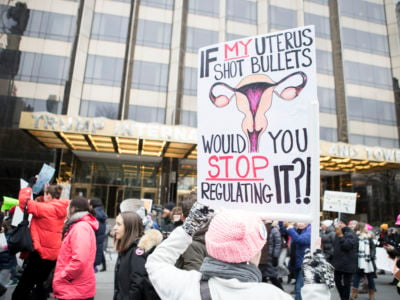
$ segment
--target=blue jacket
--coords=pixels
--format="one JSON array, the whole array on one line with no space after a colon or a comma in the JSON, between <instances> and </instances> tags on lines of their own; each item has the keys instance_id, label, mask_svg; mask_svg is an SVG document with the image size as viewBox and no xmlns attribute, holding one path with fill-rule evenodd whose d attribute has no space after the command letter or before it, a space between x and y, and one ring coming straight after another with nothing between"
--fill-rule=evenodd
<instances>
[{"instance_id":1,"label":"blue jacket","mask_svg":"<svg viewBox=\"0 0 400 300\"><path fill-rule=\"evenodd\" d=\"M305 228L299 233L297 232L295 228L286 229L282 224L283 223L279 223L280 228L282 231L287 233L291 238L291 243L295 243L296 245L296 251L295 249L296 257L295 268L296 270L300 270L301 268L306 248L310 248L311 240L311 225L309 225Z\"/></svg>"}]
</instances>

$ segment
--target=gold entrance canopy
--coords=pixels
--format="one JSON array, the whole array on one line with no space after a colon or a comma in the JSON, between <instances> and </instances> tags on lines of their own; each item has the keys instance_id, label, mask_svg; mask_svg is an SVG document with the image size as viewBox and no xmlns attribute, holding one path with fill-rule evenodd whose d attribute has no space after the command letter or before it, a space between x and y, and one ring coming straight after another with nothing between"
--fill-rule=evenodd
<instances>
[{"instance_id":1,"label":"gold entrance canopy","mask_svg":"<svg viewBox=\"0 0 400 300\"><path fill-rule=\"evenodd\" d=\"M103 118L74 117L63 115L58 115L45 112L21 112L20 128L25 130L46 147L85 151L104 152L122 154L193 159L197 159L197 129L192 127L167 125L155 123L144 123L127 120L112 120ZM320 169L328 171L357 172L368 172L400 167L400 148L387 148L320 141Z\"/></svg>"}]
</instances>

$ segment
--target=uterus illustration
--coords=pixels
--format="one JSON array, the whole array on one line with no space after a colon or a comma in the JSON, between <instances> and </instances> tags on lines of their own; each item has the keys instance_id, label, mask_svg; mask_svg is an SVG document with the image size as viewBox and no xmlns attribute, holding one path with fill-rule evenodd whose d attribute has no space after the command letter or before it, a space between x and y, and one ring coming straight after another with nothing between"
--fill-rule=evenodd
<instances>
[{"instance_id":1,"label":"uterus illustration","mask_svg":"<svg viewBox=\"0 0 400 300\"><path fill-rule=\"evenodd\" d=\"M270 109L272 102L272 98L274 94L284 100L293 100L298 96L305 86L307 82L307 77L305 73L301 71L297 71L275 82L269 76L262 74L250 75L244 78L238 83L236 87L232 87L225 83L221 82L214 83L210 88L209 97L211 101L216 107L221 108L227 106L235 97L237 107L244 115L241 127L247 138L249 147L249 152L258 152L259 142L261 136L266 130L268 125L268 121L266 117L266 112ZM300 77L301 83L295 86L286 83L290 80L291 81L297 77Z\"/></svg>"}]
</instances>

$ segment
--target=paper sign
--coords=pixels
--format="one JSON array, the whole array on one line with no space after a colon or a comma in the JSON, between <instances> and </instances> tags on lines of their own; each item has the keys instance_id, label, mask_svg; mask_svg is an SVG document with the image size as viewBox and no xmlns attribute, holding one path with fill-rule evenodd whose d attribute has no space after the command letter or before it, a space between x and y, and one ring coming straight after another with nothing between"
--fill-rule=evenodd
<instances>
[{"instance_id":1,"label":"paper sign","mask_svg":"<svg viewBox=\"0 0 400 300\"><path fill-rule=\"evenodd\" d=\"M387 252L384 248L380 247L376 247L376 265L377 269L379 269L387 271L392 272L394 267L395 261L395 260L390 258Z\"/></svg>"},{"instance_id":2,"label":"paper sign","mask_svg":"<svg viewBox=\"0 0 400 300\"><path fill-rule=\"evenodd\" d=\"M357 193L343 192L332 191L326 190L324 193L323 210L325 211L342 212L340 213L355 214Z\"/></svg>"},{"instance_id":3,"label":"paper sign","mask_svg":"<svg viewBox=\"0 0 400 300\"><path fill-rule=\"evenodd\" d=\"M209 46L199 49L198 108L198 201L210 206L253 211L278 220L309 221L315 219L319 211L319 115L317 95L314 25L250 37Z\"/></svg>"},{"instance_id":4,"label":"paper sign","mask_svg":"<svg viewBox=\"0 0 400 300\"><path fill-rule=\"evenodd\" d=\"M32 189L33 190L33 194L37 194L41 192L41 191L44 187L44 185L49 183L53 176L54 176L55 170L54 168L46 164L43 164L43 165L38 176L37 180Z\"/></svg>"},{"instance_id":5,"label":"paper sign","mask_svg":"<svg viewBox=\"0 0 400 300\"><path fill-rule=\"evenodd\" d=\"M146 213L151 215L152 210L151 210L152 208L152 204L153 200L152 199L148 199L142 198L143 205L147 211L148 212Z\"/></svg>"},{"instance_id":6,"label":"paper sign","mask_svg":"<svg viewBox=\"0 0 400 300\"><path fill-rule=\"evenodd\" d=\"M20 181L20 187L21 189L27 187L28 187L29 183L28 185L28 182L21 178Z\"/></svg>"}]
</instances>

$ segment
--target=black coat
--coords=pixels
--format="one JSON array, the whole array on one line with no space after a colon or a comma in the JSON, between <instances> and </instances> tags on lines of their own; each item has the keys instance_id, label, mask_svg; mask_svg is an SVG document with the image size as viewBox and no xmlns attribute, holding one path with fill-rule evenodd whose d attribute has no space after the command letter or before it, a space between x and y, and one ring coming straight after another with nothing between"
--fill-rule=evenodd
<instances>
[{"instance_id":1,"label":"black coat","mask_svg":"<svg viewBox=\"0 0 400 300\"><path fill-rule=\"evenodd\" d=\"M96 256L94 264L94 266L100 265L102 263L103 259L104 252L103 251L104 244L106 237L106 224L107 216L102 207L95 207L96 214L96 218L99 224L99 228L95 231L96 241Z\"/></svg>"},{"instance_id":2,"label":"black coat","mask_svg":"<svg viewBox=\"0 0 400 300\"><path fill-rule=\"evenodd\" d=\"M357 271L358 263L358 239L354 231L347 227L342 228L343 237L336 236L333 245L334 250L332 264L336 271L348 273L354 273Z\"/></svg>"},{"instance_id":3,"label":"black coat","mask_svg":"<svg viewBox=\"0 0 400 300\"><path fill-rule=\"evenodd\" d=\"M138 241L130 246L125 252L119 254L115 267L114 288L114 300L158 300L160 299L154 289L149 279L145 266L146 261L148 256L154 251L155 247L146 252L136 246Z\"/></svg>"}]
</instances>

